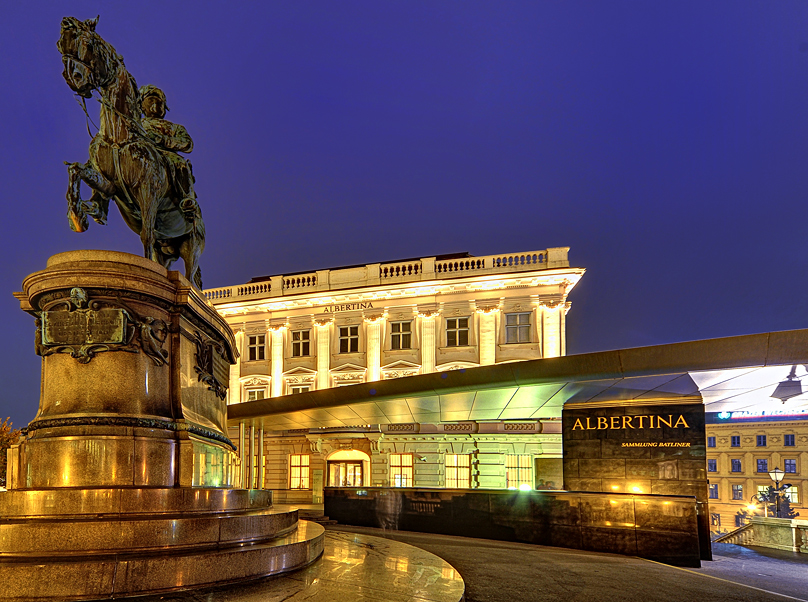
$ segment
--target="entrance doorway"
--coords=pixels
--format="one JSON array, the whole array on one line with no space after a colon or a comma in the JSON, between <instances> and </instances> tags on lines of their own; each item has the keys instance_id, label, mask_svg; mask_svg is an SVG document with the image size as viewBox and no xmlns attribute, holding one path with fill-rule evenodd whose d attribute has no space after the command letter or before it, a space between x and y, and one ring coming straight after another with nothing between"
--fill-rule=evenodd
<instances>
[{"instance_id":1,"label":"entrance doorway","mask_svg":"<svg viewBox=\"0 0 808 602\"><path fill-rule=\"evenodd\" d=\"M361 487L363 483L363 467L361 461L328 461L329 477L329 486L336 487Z\"/></svg>"},{"instance_id":2,"label":"entrance doorway","mask_svg":"<svg viewBox=\"0 0 808 602\"><path fill-rule=\"evenodd\" d=\"M327 485L331 487L362 487L367 485L370 468L370 457L365 453L358 450L338 450L327 457Z\"/></svg>"}]
</instances>

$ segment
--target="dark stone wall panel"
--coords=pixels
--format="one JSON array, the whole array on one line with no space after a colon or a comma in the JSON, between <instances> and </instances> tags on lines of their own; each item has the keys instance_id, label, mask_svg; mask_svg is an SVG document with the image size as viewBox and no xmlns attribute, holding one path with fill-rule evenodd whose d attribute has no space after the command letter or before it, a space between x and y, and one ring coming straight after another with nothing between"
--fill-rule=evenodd
<instances>
[{"instance_id":1,"label":"dark stone wall panel","mask_svg":"<svg viewBox=\"0 0 808 602\"><path fill-rule=\"evenodd\" d=\"M343 524L476 537L641 556L682 566L699 566L700 548L696 503L694 498L667 496L537 491L362 488L325 488L325 514Z\"/></svg>"}]
</instances>

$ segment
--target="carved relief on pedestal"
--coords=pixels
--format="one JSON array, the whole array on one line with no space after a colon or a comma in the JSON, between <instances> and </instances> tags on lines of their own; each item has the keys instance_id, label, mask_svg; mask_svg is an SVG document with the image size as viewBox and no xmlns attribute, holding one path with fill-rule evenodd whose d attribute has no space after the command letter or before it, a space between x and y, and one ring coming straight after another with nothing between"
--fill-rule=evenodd
<instances>
[{"instance_id":1,"label":"carved relief on pedestal","mask_svg":"<svg viewBox=\"0 0 808 602\"><path fill-rule=\"evenodd\" d=\"M41 309L36 320L36 353L44 357L58 353L68 353L82 364L89 363L97 353L109 351L144 352L158 367L167 364L168 352L161 348L168 335L168 326L162 319L140 315L125 304L118 295L116 302L90 299L84 289L76 287L70 290L69 296L41 299L40 304Z\"/></svg>"},{"instance_id":2,"label":"carved relief on pedestal","mask_svg":"<svg viewBox=\"0 0 808 602\"><path fill-rule=\"evenodd\" d=\"M221 399L225 399L229 382L229 371L230 365L225 356L224 346L204 335L199 331L195 331L193 340L196 346L195 360L196 364L194 369L198 376L198 381L202 382L207 385L208 390L212 391Z\"/></svg>"}]
</instances>

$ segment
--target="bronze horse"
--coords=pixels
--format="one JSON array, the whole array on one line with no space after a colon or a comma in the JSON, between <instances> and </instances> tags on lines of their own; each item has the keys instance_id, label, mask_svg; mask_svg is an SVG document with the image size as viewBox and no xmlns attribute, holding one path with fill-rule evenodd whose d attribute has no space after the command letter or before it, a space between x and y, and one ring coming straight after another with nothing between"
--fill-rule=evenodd
<instances>
[{"instance_id":1,"label":"bronze horse","mask_svg":"<svg viewBox=\"0 0 808 602\"><path fill-rule=\"evenodd\" d=\"M70 89L85 98L91 98L94 90L100 91L100 126L89 147L88 163L68 163L69 183L67 195L69 224L74 231L83 233L88 227L87 215L103 226L106 222L110 198L115 201L127 225L140 236L145 256L167 268L180 257L184 260L186 277L198 287L202 287L199 257L204 248L205 232L200 210L195 201L192 207L173 191L171 166L164 154L148 137L142 126L137 84L124 65L123 58L95 32L97 18L84 21L66 16L61 23L61 35L56 45L63 57L64 69L63 75ZM90 200L80 199L80 181L85 182L93 191Z\"/></svg>"}]
</instances>

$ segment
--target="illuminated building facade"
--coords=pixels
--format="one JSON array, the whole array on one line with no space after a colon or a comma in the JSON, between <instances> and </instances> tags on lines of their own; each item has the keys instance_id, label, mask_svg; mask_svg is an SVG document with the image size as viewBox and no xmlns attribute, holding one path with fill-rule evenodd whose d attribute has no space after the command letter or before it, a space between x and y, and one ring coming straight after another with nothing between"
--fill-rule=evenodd
<instances>
[{"instance_id":1,"label":"illuminated building facade","mask_svg":"<svg viewBox=\"0 0 808 602\"><path fill-rule=\"evenodd\" d=\"M775 407L768 411L743 411L719 413L708 413L706 426L707 444L707 474L709 481L709 498L711 518L711 530L725 532L743 525L744 518L739 512L748 511L752 496L764 491L773 484L768 472L779 467L785 474L781 483L792 485L783 492L789 499L792 509L800 514L800 518L808 517L805 497L808 492L808 409L779 409ZM754 514L763 515L762 509L757 509Z\"/></svg>"},{"instance_id":2,"label":"illuminated building facade","mask_svg":"<svg viewBox=\"0 0 808 602\"><path fill-rule=\"evenodd\" d=\"M568 295L585 271L569 265L567 247L480 257L458 254L258 278L246 284L206 290L205 295L234 330L241 360L231 369L228 403L233 404L284 397L348 385L565 355ZM277 501L316 502L324 485L474 487L561 486L561 438L557 416L544 427L539 419L512 424L499 411L484 422L469 421L464 407L436 412L431 420L414 422L408 408L393 417L355 414L349 409L329 410L341 415L314 434L308 429L264 430L233 433L243 450L247 446L256 469L251 471L251 486L275 489ZM552 460L544 469L538 468L543 460Z\"/></svg>"}]
</instances>

